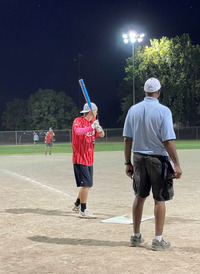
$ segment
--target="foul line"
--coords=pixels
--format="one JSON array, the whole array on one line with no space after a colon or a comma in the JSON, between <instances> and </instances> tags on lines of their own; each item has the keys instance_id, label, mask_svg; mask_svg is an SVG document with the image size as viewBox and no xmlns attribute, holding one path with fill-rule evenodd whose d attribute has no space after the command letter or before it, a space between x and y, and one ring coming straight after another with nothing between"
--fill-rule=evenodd
<instances>
[{"instance_id":1,"label":"foul line","mask_svg":"<svg viewBox=\"0 0 200 274\"><path fill-rule=\"evenodd\" d=\"M66 193L56 189L52 187L50 187L37 181L25 176L18 174L18 173L3 169L0 169L0 171L4 172L5 174L12 175L10 176L16 177L25 181L27 181L31 183L36 184L43 188L45 188L49 190L57 193L62 194L68 197L72 197L72 196Z\"/></svg>"}]
</instances>

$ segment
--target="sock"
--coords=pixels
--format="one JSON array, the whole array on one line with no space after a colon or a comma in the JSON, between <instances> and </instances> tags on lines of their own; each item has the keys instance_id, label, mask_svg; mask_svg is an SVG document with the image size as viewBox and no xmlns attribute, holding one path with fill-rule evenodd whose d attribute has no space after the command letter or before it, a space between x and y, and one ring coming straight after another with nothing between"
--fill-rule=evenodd
<instances>
[{"instance_id":1,"label":"sock","mask_svg":"<svg viewBox=\"0 0 200 274\"><path fill-rule=\"evenodd\" d=\"M162 235L158 236L154 236L156 237L154 238L160 242L162 241Z\"/></svg>"},{"instance_id":2,"label":"sock","mask_svg":"<svg viewBox=\"0 0 200 274\"><path fill-rule=\"evenodd\" d=\"M136 237L139 238L140 238L141 234L139 233L135 233L132 235Z\"/></svg>"},{"instance_id":3,"label":"sock","mask_svg":"<svg viewBox=\"0 0 200 274\"><path fill-rule=\"evenodd\" d=\"M80 204L80 199L78 197L75 203L76 206L79 206Z\"/></svg>"},{"instance_id":4,"label":"sock","mask_svg":"<svg viewBox=\"0 0 200 274\"><path fill-rule=\"evenodd\" d=\"M81 203L81 210L83 213L86 208L86 203Z\"/></svg>"}]
</instances>

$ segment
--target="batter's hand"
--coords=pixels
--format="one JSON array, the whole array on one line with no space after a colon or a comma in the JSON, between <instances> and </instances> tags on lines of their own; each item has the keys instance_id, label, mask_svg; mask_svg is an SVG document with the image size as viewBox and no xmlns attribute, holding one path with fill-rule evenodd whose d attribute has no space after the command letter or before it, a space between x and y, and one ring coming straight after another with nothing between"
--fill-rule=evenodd
<instances>
[{"instance_id":1,"label":"batter's hand","mask_svg":"<svg viewBox=\"0 0 200 274\"><path fill-rule=\"evenodd\" d=\"M97 132L99 133L103 131L102 127L99 125L96 127Z\"/></svg>"},{"instance_id":2,"label":"batter's hand","mask_svg":"<svg viewBox=\"0 0 200 274\"><path fill-rule=\"evenodd\" d=\"M126 175L132 179L133 179L133 172L134 174L133 166L131 163L130 165L126 165L126 167L125 171Z\"/></svg>"},{"instance_id":3,"label":"batter's hand","mask_svg":"<svg viewBox=\"0 0 200 274\"><path fill-rule=\"evenodd\" d=\"M99 121L97 120L95 120L91 126L93 129L97 128L98 125L99 127Z\"/></svg>"}]
</instances>

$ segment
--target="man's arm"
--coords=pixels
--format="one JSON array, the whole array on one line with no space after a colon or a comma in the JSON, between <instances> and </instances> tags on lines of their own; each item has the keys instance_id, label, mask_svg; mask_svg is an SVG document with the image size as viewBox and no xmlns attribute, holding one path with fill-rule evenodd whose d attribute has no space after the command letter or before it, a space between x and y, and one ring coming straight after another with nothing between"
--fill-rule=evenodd
<instances>
[{"instance_id":1,"label":"man's arm","mask_svg":"<svg viewBox=\"0 0 200 274\"><path fill-rule=\"evenodd\" d=\"M46 144L47 135L48 137L48 131L45 136L44 144L45 142Z\"/></svg>"},{"instance_id":2,"label":"man's arm","mask_svg":"<svg viewBox=\"0 0 200 274\"><path fill-rule=\"evenodd\" d=\"M78 125L78 126L75 130L75 134L80 135L82 135L90 131L91 131L97 127L98 124L99 126L98 121L94 121L92 125L87 127L82 127L82 125Z\"/></svg>"},{"instance_id":3,"label":"man's arm","mask_svg":"<svg viewBox=\"0 0 200 274\"><path fill-rule=\"evenodd\" d=\"M126 166L125 171L128 177L133 178L133 166L131 162L131 157L132 141L133 141L131 137L124 137L124 148L125 164Z\"/></svg>"},{"instance_id":4,"label":"man's arm","mask_svg":"<svg viewBox=\"0 0 200 274\"><path fill-rule=\"evenodd\" d=\"M168 141L164 141L164 144L163 142L165 148L174 164L175 177L177 178L177 179L181 177L182 173L182 171L180 165L179 160L176 149L174 140L166 140Z\"/></svg>"}]
</instances>

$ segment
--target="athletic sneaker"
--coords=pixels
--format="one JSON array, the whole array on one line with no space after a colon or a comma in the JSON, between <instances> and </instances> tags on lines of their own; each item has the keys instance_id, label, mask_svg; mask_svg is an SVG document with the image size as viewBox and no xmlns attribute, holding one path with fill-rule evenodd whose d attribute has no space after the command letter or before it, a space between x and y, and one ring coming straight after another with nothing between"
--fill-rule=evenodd
<instances>
[{"instance_id":1,"label":"athletic sneaker","mask_svg":"<svg viewBox=\"0 0 200 274\"><path fill-rule=\"evenodd\" d=\"M140 244L144 242L144 238L143 240L141 233L139 238L135 236L131 236L130 241L131 248L132 247L136 247L140 246Z\"/></svg>"},{"instance_id":2,"label":"athletic sneaker","mask_svg":"<svg viewBox=\"0 0 200 274\"><path fill-rule=\"evenodd\" d=\"M85 209L83 213L80 209L79 214L78 218L79 217L82 218L93 219L97 217L93 214L87 209Z\"/></svg>"},{"instance_id":3,"label":"athletic sneaker","mask_svg":"<svg viewBox=\"0 0 200 274\"><path fill-rule=\"evenodd\" d=\"M160 243L157 239L153 239L151 248L153 249L151 250L158 251L168 249L171 247L171 246L170 242L165 242L163 238L161 242Z\"/></svg>"},{"instance_id":4,"label":"athletic sneaker","mask_svg":"<svg viewBox=\"0 0 200 274\"><path fill-rule=\"evenodd\" d=\"M77 212L78 213L80 209L80 205L78 206L76 206L75 202L74 205L72 209L72 211Z\"/></svg>"}]
</instances>

